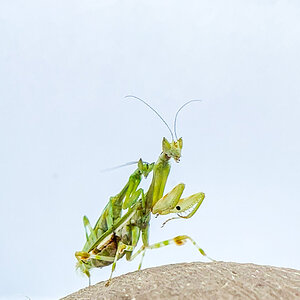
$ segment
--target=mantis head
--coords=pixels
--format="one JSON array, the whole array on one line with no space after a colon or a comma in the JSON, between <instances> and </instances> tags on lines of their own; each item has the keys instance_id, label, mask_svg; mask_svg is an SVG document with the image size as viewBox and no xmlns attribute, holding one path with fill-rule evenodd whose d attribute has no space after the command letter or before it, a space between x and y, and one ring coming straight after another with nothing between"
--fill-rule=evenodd
<instances>
[{"instance_id":1,"label":"mantis head","mask_svg":"<svg viewBox=\"0 0 300 300\"><path fill-rule=\"evenodd\" d=\"M138 162L138 168L146 179L149 174L153 170L154 164L155 163L147 163L142 161L142 160L141 158Z\"/></svg>"},{"instance_id":2,"label":"mantis head","mask_svg":"<svg viewBox=\"0 0 300 300\"><path fill-rule=\"evenodd\" d=\"M181 157L181 151L183 146L183 142L182 138L181 138L176 141L169 142L166 138L163 138L162 145L162 150L165 155L169 158L173 158L176 162L179 162Z\"/></svg>"}]
</instances>

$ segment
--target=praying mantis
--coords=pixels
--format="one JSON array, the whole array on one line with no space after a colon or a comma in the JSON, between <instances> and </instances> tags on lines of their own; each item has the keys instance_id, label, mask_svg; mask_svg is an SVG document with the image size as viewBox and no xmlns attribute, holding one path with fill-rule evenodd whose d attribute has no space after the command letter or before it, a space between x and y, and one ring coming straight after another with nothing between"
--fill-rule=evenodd
<instances>
[{"instance_id":1,"label":"praying mantis","mask_svg":"<svg viewBox=\"0 0 300 300\"><path fill-rule=\"evenodd\" d=\"M182 105L175 115L174 126L174 135L168 125L163 119L150 105L140 98L133 96L127 96L141 101L158 115L168 128L172 137L171 143L164 137L162 141L162 151L155 163L149 163L145 162L140 159L137 163L137 168L130 176L127 182L121 191L116 195L110 198L108 203L93 228L85 215L83 219L86 237L86 242L82 250L75 253L77 261L77 268L90 279L90 270L94 268L101 268L112 264L111 273L106 285L109 285L118 260L126 254L126 259L131 261L141 253L141 260L138 269L141 269L142 263L146 250L163 247L172 244L181 245L189 240L198 250L202 255L208 257L202 248L201 249L192 238L186 235L182 235L163 241L152 244L149 243L149 230L151 215L162 215L177 214L177 217L170 218L166 221L177 218L191 218L196 212L202 203L205 197L204 193L200 192L184 198L181 197L185 187L183 183L178 184L168 193L164 195L164 190L170 170L170 160L180 161L183 144L182 138L177 139L176 128L176 122L178 114L182 108L190 103L201 100L191 100ZM146 192L139 186L143 177L147 178L150 173L152 173L152 179L149 188ZM133 255L133 253L141 237L142 245ZM184 211L189 213L183 216Z\"/></svg>"}]
</instances>

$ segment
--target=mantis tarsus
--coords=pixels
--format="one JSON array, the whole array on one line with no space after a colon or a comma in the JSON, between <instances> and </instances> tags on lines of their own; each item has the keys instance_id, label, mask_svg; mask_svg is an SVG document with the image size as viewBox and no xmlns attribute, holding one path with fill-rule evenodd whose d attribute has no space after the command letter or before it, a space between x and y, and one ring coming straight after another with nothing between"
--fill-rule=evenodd
<instances>
[{"instance_id":1,"label":"mantis tarsus","mask_svg":"<svg viewBox=\"0 0 300 300\"><path fill-rule=\"evenodd\" d=\"M170 169L170 159L172 158L178 163L180 159L183 142L182 138L177 139L176 128L176 122L178 113L183 107L192 102L197 100L192 100L184 104L176 113L174 124L174 130L175 138L169 126L155 110L147 103L143 100L134 96L127 96L137 99L145 104L153 110L162 120L168 128L172 136L172 141L170 142L164 137L162 143L162 151L157 161L150 164L139 160L137 169L133 173L120 193L110 199L99 218L93 229L88 219L84 216L83 220L86 233L86 242L82 250L75 253L77 260L77 267L90 278L90 269L95 268L100 268L112 264L111 274L107 284L108 285L112 277L117 261L125 255L127 260L133 260L137 255L142 254L141 261L139 265L140 270L146 250L163 247L173 243L177 245L181 245L189 239L203 256L207 255L196 243L193 239L185 235L178 236L158 243L149 244L149 229L151 214L160 215L165 215L174 213L178 215L176 218L189 218L193 216L200 206L205 197L204 193L197 193L185 198L180 198L183 192L185 185L181 183L174 187L170 192L163 196L166 183ZM142 177L147 177L152 171L152 180L149 188L146 193L142 188L138 188L141 181ZM141 236L143 245L133 255L133 253ZM186 215L180 214L189 210L190 212Z\"/></svg>"}]
</instances>

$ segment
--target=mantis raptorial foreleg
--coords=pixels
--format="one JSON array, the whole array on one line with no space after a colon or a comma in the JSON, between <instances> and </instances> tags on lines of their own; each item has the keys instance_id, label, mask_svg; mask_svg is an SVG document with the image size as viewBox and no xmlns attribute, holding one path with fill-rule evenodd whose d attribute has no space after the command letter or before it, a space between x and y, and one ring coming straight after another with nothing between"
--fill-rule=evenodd
<instances>
[{"instance_id":1,"label":"mantis raptorial foreleg","mask_svg":"<svg viewBox=\"0 0 300 300\"><path fill-rule=\"evenodd\" d=\"M186 186L182 183L176 186L168 193L163 197L156 202L152 209L152 213L155 214L164 215L172 213L177 213L179 217L174 217L168 220L179 218L185 218L187 219L193 216L200 206L205 198L205 194L201 192L192 195L185 198L180 199L181 196L185 187ZM179 214L184 211L191 210L189 214L185 216ZM167 220L163 225L168 221Z\"/></svg>"},{"instance_id":2,"label":"mantis raptorial foreleg","mask_svg":"<svg viewBox=\"0 0 300 300\"><path fill-rule=\"evenodd\" d=\"M138 168L139 172L136 172L131 175L128 182L128 187L124 201L122 207L124 209L126 209L130 207L137 201L140 196L142 196L144 201L144 192L142 188L138 189L137 189L142 179L141 174L143 174L145 178L149 175L150 172L152 172L154 165L154 163L149 164L147 163L143 163L142 159L141 158L138 162Z\"/></svg>"},{"instance_id":3,"label":"mantis raptorial foreleg","mask_svg":"<svg viewBox=\"0 0 300 300\"><path fill-rule=\"evenodd\" d=\"M144 192L142 188L139 189L135 191L135 192L131 194L131 196L124 200L124 202L122 208L125 209L126 209L132 206L139 198L141 196L143 200L143 207L144 205L144 201L145 203L144 196Z\"/></svg>"}]
</instances>

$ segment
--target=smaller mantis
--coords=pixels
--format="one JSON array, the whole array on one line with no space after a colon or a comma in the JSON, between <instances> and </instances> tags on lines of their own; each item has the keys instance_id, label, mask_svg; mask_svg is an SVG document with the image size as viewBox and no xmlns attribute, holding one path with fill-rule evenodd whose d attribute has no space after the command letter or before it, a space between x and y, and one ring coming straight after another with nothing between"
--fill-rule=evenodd
<instances>
[{"instance_id":1,"label":"smaller mantis","mask_svg":"<svg viewBox=\"0 0 300 300\"><path fill-rule=\"evenodd\" d=\"M93 229L90 224L86 216L83 218L87 240L82 251L76 252L77 266L90 279L90 269L102 267L112 264L111 274L107 284L108 285L111 280L117 261L126 254L126 259L131 261L140 254L143 254L138 269L141 268L146 249L153 249L163 247L173 243L177 245L182 245L189 239L203 256L207 256L202 248L201 249L192 238L186 235L179 236L157 243L149 245L149 230L151 214L160 215L165 215L175 213L179 216L174 218L189 218L193 216L203 202L205 195L200 192L185 198L181 198L185 186L182 182L176 186L168 193L164 197L163 195L170 168L170 159L173 158L177 163L180 160L183 143L182 138L178 139L176 133L176 122L179 111L189 103L200 100L192 100L184 104L177 112L175 117L174 126L175 140L173 134L168 125L156 111L143 100L134 96L128 96L139 100L152 109L162 120L166 125L170 131L172 136L172 143L164 137L162 143L162 151L156 163L145 163L140 159L138 163L138 168L133 172L128 181L120 193L110 199ZM152 181L146 194L142 189L138 187L141 181L142 177L146 177L153 171ZM134 255L133 252L141 236L143 245ZM122 216L122 211L127 209L126 213ZM186 216L181 213L190 211Z\"/></svg>"},{"instance_id":2,"label":"smaller mantis","mask_svg":"<svg viewBox=\"0 0 300 300\"><path fill-rule=\"evenodd\" d=\"M137 189L143 177L147 178L149 174L153 169L154 164L145 163L140 159L138 162L138 168L132 173L123 189L115 196L110 198L108 203L103 210L94 227L92 228L88 219L85 215L83 219L86 237L86 242L81 252L76 252L76 258L78 254L85 251L89 252L100 237L105 237L104 234L108 234L120 226L120 220L122 213L122 209L123 203L135 202L143 191L141 189ZM90 274L89 269L96 267L102 267L111 264L109 259L111 247L103 254L106 256L99 260L99 254L96 259L92 259L88 262L84 260L79 260L77 266L85 274L90 278ZM122 218L121 225L123 224L124 217ZM118 221L117 225L113 226Z\"/></svg>"}]
</instances>

